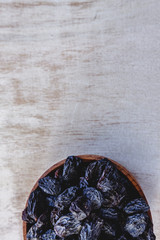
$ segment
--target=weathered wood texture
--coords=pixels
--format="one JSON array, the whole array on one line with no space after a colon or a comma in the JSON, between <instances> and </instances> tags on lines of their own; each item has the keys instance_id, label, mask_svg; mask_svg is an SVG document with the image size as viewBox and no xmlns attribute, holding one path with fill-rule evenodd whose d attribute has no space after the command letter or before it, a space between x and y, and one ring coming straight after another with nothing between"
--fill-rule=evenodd
<instances>
[{"instance_id":1,"label":"weathered wood texture","mask_svg":"<svg viewBox=\"0 0 160 240\"><path fill-rule=\"evenodd\" d=\"M50 166L69 155L90 154L97 154L107 156L117 161L126 167L136 178L142 187L151 207L155 232L160 240L160 120L160 82L159 78L160 72L160 1L156 0L119 0L93 0L83 1L67 0L63 1L51 0L42 1L22 0L0 0L0 153L1 159L0 192L0 238L4 240L22 240L22 228L21 213L28 195L36 179Z\"/></svg>"}]
</instances>

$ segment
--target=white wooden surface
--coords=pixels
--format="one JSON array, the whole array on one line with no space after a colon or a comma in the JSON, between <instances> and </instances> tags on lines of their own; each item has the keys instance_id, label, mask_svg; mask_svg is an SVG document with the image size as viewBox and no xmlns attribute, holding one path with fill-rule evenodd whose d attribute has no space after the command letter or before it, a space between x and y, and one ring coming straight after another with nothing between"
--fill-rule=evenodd
<instances>
[{"instance_id":1,"label":"white wooden surface","mask_svg":"<svg viewBox=\"0 0 160 240\"><path fill-rule=\"evenodd\" d=\"M22 228L21 213L28 195L36 179L48 168L56 162L70 155L93 153L107 156L121 163L132 172L141 185L150 204L153 217L154 227L157 239L160 239L160 126L160 23L160 0L119 0L90 0L86 1L80 0L49 0L45 1L19 0L0 0L0 146L1 166L0 185L1 189L0 198L0 238L4 240L22 240Z\"/></svg>"}]
</instances>

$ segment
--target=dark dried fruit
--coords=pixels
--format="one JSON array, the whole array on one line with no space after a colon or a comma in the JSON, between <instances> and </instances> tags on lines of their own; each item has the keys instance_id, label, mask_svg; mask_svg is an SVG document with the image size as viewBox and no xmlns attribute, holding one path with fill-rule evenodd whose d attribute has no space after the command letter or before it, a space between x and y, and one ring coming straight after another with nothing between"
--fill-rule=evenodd
<instances>
[{"instance_id":1,"label":"dark dried fruit","mask_svg":"<svg viewBox=\"0 0 160 240\"><path fill-rule=\"evenodd\" d=\"M100 216L104 219L118 220L118 211L114 208L101 208L100 211Z\"/></svg>"},{"instance_id":2,"label":"dark dried fruit","mask_svg":"<svg viewBox=\"0 0 160 240\"><path fill-rule=\"evenodd\" d=\"M45 230L46 226L48 221L47 222L49 215L49 213L45 213L43 214L39 217L37 221L29 230L27 234L27 238L30 239L37 238L42 235Z\"/></svg>"},{"instance_id":3,"label":"dark dried fruit","mask_svg":"<svg viewBox=\"0 0 160 240\"><path fill-rule=\"evenodd\" d=\"M103 228L102 229L104 236L108 237L106 236L111 237L115 237L116 233L115 228L114 230L114 226L113 226L107 222L104 222Z\"/></svg>"},{"instance_id":4,"label":"dark dried fruit","mask_svg":"<svg viewBox=\"0 0 160 240\"><path fill-rule=\"evenodd\" d=\"M88 162L83 162L80 158L73 156L69 156L64 165L54 171L52 171L45 177L39 180L39 186L30 195L27 206L22 213L22 219L27 222L27 239L42 240L155 240L155 236L153 232L153 226L148 214L149 207L145 200L143 200L134 186L125 175L117 169L115 165L109 159L105 158L98 161Z\"/></svg>"},{"instance_id":5,"label":"dark dried fruit","mask_svg":"<svg viewBox=\"0 0 160 240\"><path fill-rule=\"evenodd\" d=\"M56 200L55 201L55 207L59 208L60 210L64 210L62 209L69 207L71 203L75 198L78 191L78 187L74 186L69 188L68 188L63 192L59 195L58 196Z\"/></svg>"},{"instance_id":6,"label":"dark dried fruit","mask_svg":"<svg viewBox=\"0 0 160 240\"><path fill-rule=\"evenodd\" d=\"M28 207L27 207L23 210L22 215L22 220L27 222L31 224L35 223L35 220L29 216L28 211Z\"/></svg>"},{"instance_id":7,"label":"dark dried fruit","mask_svg":"<svg viewBox=\"0 0 160 240\"><path fill-rule=\"evenodd\" d=\"M131 236L135 238L136 237L140 236L145 231L147 224L147 222L146 215L142 213L143 214L138 214L132 215L128 217L126 222L125 229Z\"/></svg>"},{"instance_id":8,"label":"dark dried fruit","mask_svg":"<svg viewBox=\"0 0 160 240\"><path fill-rule=\"evenodd\" d=\"M55 179L49 176L48 176L46 177L45 177L39 180L38 184L41 189L46 193L54 196L58 195L61 191L61 182L57 179Z\"/></svg>"},{"instance_id":9,"label":"dark dried fruit","mask_svg":"<svg viewBox=\"0 0 160 240\"><path fill-rule=\"evenodd\" d=\"M89 183L88 182L84 177L80 177L79 187L82 189L88 187Z\"/></svg>"},{"instance_id":10,"label":"dark dried fruit","mask_svg":"<svg viewBox=\"0 0 160 240\"><path fill-rule=\"evenodd\" d=\"M37 188L36 190L31 193L29 198L28 201L28 205L24 212L22 214L23 220L27 221L29 223L33 223L37 221L37 219L40 215L45 209L45 200L43 195L41 191Z\"/></svg>"},{"instance_id":11,"label":"dark dried fruit","mask_svg":"<svg viewBox=\"0 0 160 240\"><path fill-rule=\"evenodd\" d=\"M88 223L86 222L83 226L80 233L80 240L97 240L100 235L103 223L104 222L100 219L98 219L94 222L88 222Z\"/></svg>"},{"instance_id":12,"label":"dark dried fruit","mask_svg":"<svg viewBox=\"0 0 160 240\"><path fill-rule=\"evenodd\" d=\"M80 169L81 171L82 160L80 158L73 156L69 156L66 160L64 164L63 170L63 174L62 175L65 181L72 181L72 180L76 181L79 177L80 171L81 173Z\"/></svg>"},{"instance_id":13,"label":"dark dried fruit","mask_svg":"<svg viewBox=\"0 0 160 240\"><path fill-rule=\"evenodd\" d=\"M54 204L56 197L51 195L46 197L46 202L47 206L52 207L56 206Z\"/></svg>"},{"instance_id":14,"label":"dark dried fruit","mask_svg":"<svg viewBox=\"0 0 160 240\"><path fill-rule=\"evenodd\" d=\"M79 221L78 220L74 218L72 214L68 214L68 215L60 217L58 221L56 223L54 227L54 229L56 233L59 237L66 237L74 234L78 234L79 233L81 229L81 225Z\"/></svg>"},{"instance_id":15,"label":"dark dried fruit","mask_svg":"<svg viewBox=\"0 0 160 240\"><path fill-rule=\"evenodd\" d=\"M101 207L103 199L101 192L100 192L94 188L92 187L88 187L83 190L83 194L86 198L90 200L92 207L92 209L99 209Z\"/></svg>"},{"instance_id":16,"label":"dark dried fruit","mask_svg":"<svg viewBox=\"0 0 160 240\"><path fill-rule=\"evenodd\" d=\"M57 238L57 236L54 230L52 229L50 229L46 231L40 238L40 240L56 240Z\"/></svg>"},{"instance_id":17,"label":"dark dried fruit","mask_svg":"<svg viewBox=\"0 0 160 240\"><path fill-rule=\"evenodd\" d=\"M59 209L55 207L54 207L51 212L50 219L50 221L52 224L54 226L56 222L60 217L62 215Z\"/></svg>"},{"instance_id":18,"label":"dark dried fruit","mask_svg":"<svg viewBox=\"0 0 160 240\"><path fill-rule=\"evenodd\" d=\"M144 199L140 198L139 199L135 199L131 201L126 205L124 209L125 213L130 214L142 212L147 212L149 210L149 206Z\"/></svg>"},{"instance_id":19,"label":"dark dried fruit","mask_svg":"<svg viewBox=\"0 0 160 240\"><path fill-rule=\"evenodd\" d=\"M82 197L78 197L75 201L72 202L70 207L69 209L74 216L76 218L81 221L82 220L86 218L88 215L89 217L89 215L91 211L91 204L90 200L86 199L87 198L80 196Z\"/></svg>"}]
</instances>

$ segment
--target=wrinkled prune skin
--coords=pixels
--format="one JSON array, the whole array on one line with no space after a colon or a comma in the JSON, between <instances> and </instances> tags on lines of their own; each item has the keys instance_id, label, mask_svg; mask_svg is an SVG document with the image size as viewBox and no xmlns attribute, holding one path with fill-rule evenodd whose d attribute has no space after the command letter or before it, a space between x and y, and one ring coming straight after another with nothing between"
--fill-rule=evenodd
<instances>
[{"instance_id":1,"label":"wrinkled prune skin","mask_svg":"<svg viewBox=\"0 0 160 240\"><path fill-rule=\"evenodd\" d=\"M61 211L64 210L64 209L69 207L71 203L76 197L78 191L78 187L77 186L73 186L73 187L68 188L63 192L59 195L58 196L56 200L55 201L55 207L59 208Z\"/></svg>"},{"instance_id":2,"label":"wrinkled prune skin","mask_svg":"<svg viewBox=\"0 0 160 240\"><path fill-rule=\"evenodd\" d=\"M83 190L83 194L86 198L90 200L92 207L92 209L99 209L101 207L103 199L101 192L92 187L88 187Z\"/></svg>"},{"instance_id":3,"label":"wrinkled prune skin","mask_svg":"<svg viewBox=\"0 0 160 240\"><path fill-rule=\"evenodd\" d=\"M68 214L68 215L60 217L56 223L54 227L54 229L56 233L59 237L66 237L74 234L78 234L80 232L81 228L81 224L77 219L76 220L72 214Z\"/></svg>"},{"instance_id":4,"label":"wrinkled prune skin","mask_svg":"<svg viewBox=\"0 0 160 240\"><path fill-rule=\"evenodd\" d=\"M81 221L86 218L90 214L91 210L91 204L90 200L89 200L86 198L81 196L76 199L76 200L72 202L69 209L70 211L74 216L76 218L80 221Z\"/></svg>"},{"instance_id":5,"label":"wrinkled prune skin","mask_svg":"<svg viewBox=\"0 0 160 240\"><path fill-rule=\"evenodd\" d=\"M108 160L109 159L106 158L102 159L98 161L91 162L87 167L86 171L85 172L85 176L86 180L90 183L91 186L95 186L101 175L108 161Z\"/></svg>"},{"instance_id":6,"label":"wrinkled prune skin","mask_svg":"<svg viewBox=\"0 0 160 240\"><path fill-rule=\"evenodd\" d=\"M56 205L54 204L56 197L51 195L49 196L47 196L46 199L46 203L48 207L53 207Z\"/></svg>"},{"instance_id":7,"label":"wrinkled prune skin","mask_svg":"<svg viewBox=\"0 0 160 240\"><path fill-rule=\"evenodd\" d=\"M136 214L129 216L128 217L126 222L125 229L131 236L135 238L135 237L139 237L145 230L147 225L147 218L146 214L140 213L142 214Z\"/></svg>"},{"instance_id":8,"label":"wrinkled prune skin","mask_svg":"<svg viewBox=\"0 0 160 240\"><path fill-rule=\"evenodd\" d=\"M100 235L103 224L103 221L101 219L97 219L94 223L93 221L91 222L85 222L82 228L80 234L80 238L78 239L83 240L97 240Z\"/></svg>"},{"instance_id":9,"label":"wrinkled prune skin","mask_svg":"<svg viewBox=\"0 0 160 240\"><path fill-rule=\"evenodd\" d=\"M126 214L130 214L142 212L147 212L149 210L149 206L144 199L140 198L139 199L135 199L129 202L124 208L124 210Z\"/></svg>"},{"instance_id":10,"label":"wrinkled prune skin","mask_svg":"<svg viewBox=\"0 0 160 240\"><path fill-rule=\"evenodd\" d=\"M101 208L100 211L100 216L104 219L118 220L118 211L114 208Z\"/></svg>"},{"instance_id":11,"label":"wrinkled prune skin","mask_svg":"<svg viewBox=\"0 0 160 240\"><path fill-rule=\"evenodd\" d=\"M27 222L31 224L34 224L35 222L35 220L29 216L28 211L28 207L27 207L23 210L22 215L22 220ZM36 217L35 218L36 220Z\"/></svg>"},{"instance_id":12,"label":"wrinkled prune skin","mask_svg":"<svg viewBox=\"0 0 160 240\"><path fill-rule=\"evenodd\" d=\"M113 225L109 224L108 222L104 222L104 223L102 228L103 236L114 237L116 236L116 232Z\"/></svg>"},{"instance_id":13,"label":"wrinkled prune skin","mask_svg":"<svg viewBox=\"0 0 160 240\"><path fill-rule=\"evenodd\" d=\"M39 217L37 221L29 230L27 234L27 238L30 239L37 238L42 235L46 228L48 220L49 214L47 211L46 213L44 213Z\"/></svg>"},{"instance_id":14,"label":"wrinkled prune skin","mask_svg":"<svg viewBox=\"0 0 160 240\"><path fill-rule=\"evenodd\" d=\"M118 193L116 190L114 191L110 191L103 194L103 199L104 197L103 204L102 203L103 207L109 207L114 208L116 207L120 209L123 207L123 202L125 199L125 193L123 192L119 194Z\"/></svg>"},{"instance_id":15,"label":"wrinkled prune skin","mask_svg":"<svg viewBox=\"0 0 160 240\"><path fill-rule=\"evenodd\" d=\"M45 199L42 192L37 188L37 189L33 191L30 195L29 199L28 200L28 205L26 209L25 210L22 215L23 219L29 223L33 223L37 221L37 219L40 215L45 209Z\"/></svg>"},{"instance_id":16,"label":"wrinkled prune skin","mask_svg":"<svg viewBox=\"0 0 160 240\"><path fill-rule=\"evenodd\" d=\"M62 175L64 180L67 181L77 181L79 177L81 172L82 160L80 158L73 156L69 156L66 160L64 164L63 171Z\"/></svg>"},{"instance_id":17,"label":"wrinkled prune skin","mask_svg":"<svg viewBox=\"0 0 160 240\"><path fill-rule=\"evenodd\" d=\"M22 214L22 219L27 222L27 239L42 240L155 240L156 238L153 232L153 225L148 214L149 207L145 200L143 200L135 187L125 175L117 169L115 165L109 159L105 158L98 161L88 162L82 161L79 157L69 156L64 165L54 171L52 171L45 177L40 180L37 189L32 192L29 197L27 206Z\"/></svg>"},{"instance_id":18,"label":"wrinkled prune skin","mask_svg":"<svg viewBox=\"0 0 160 240\"><path fill-rule=\"evenodd\" d=\"M42 178L41 178L38 183L38 184L42 191L43 191L48 194L55 196L59 194L60 194L62 186L61 188L61 182L57 179L55 179L49 176L46 177Z\"/></svg>"},{"instance_id":19,"label":"wrinkled prune skin","mask_svg":"<svg viewBox=\"0 0 160 240\"><path fill-rule=\"evenodd\" d=\"M88 181L83 177L80 177L80 180L79 185L80 189L82 189L88 187L89 185Z\"/></svg>"},{"instance_id":20,"label":"wrinkled prune skin","mask_svg":"<svg viewBox=\"0 0 160 240\"><path fill-rule=\"evenodd\" d=\"M54 207L51 212L50 217L50 221L53 226L54 226L56 222L62 215L61 211L57 208L55 207Z\"/></svg>"},{"instance_id":21,"label":"wrinkled prune skin","mask_svg":"<svg viewBox=\"0 0 160 240\"><path fill-rule=\"evenodd\" d=\"M50 229L46 231L40 238L40 240L54 240L58 239L56 234L54 230L52 229Z\"/></svg>"}]
</instances>

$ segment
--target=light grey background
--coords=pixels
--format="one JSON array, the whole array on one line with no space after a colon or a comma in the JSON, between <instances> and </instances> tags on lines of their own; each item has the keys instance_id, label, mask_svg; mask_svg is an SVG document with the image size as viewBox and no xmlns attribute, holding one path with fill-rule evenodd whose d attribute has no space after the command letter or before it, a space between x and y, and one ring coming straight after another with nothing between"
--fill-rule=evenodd
<instances>
[{"instance_id":1,"label":"light grey background","mask_svg":"<svg viewBox=\"0 0 160 240\"><path fill-rule=\"evenodd\" d=\"M109 0L81 1L67 0L29 1L0 0L0 145L1 167L0 184L1 188L0 199L0 237L4 240L22 240L22 228L21 213L28 195L34 183L41 174L52 165L70 155L91 153L107 156L119 162L132 172L142 187L151 207L155 232L159 240L160 238L160 113L159 109L160 101L160 1L152 0Z\"/></svg>"}]
</instances>

